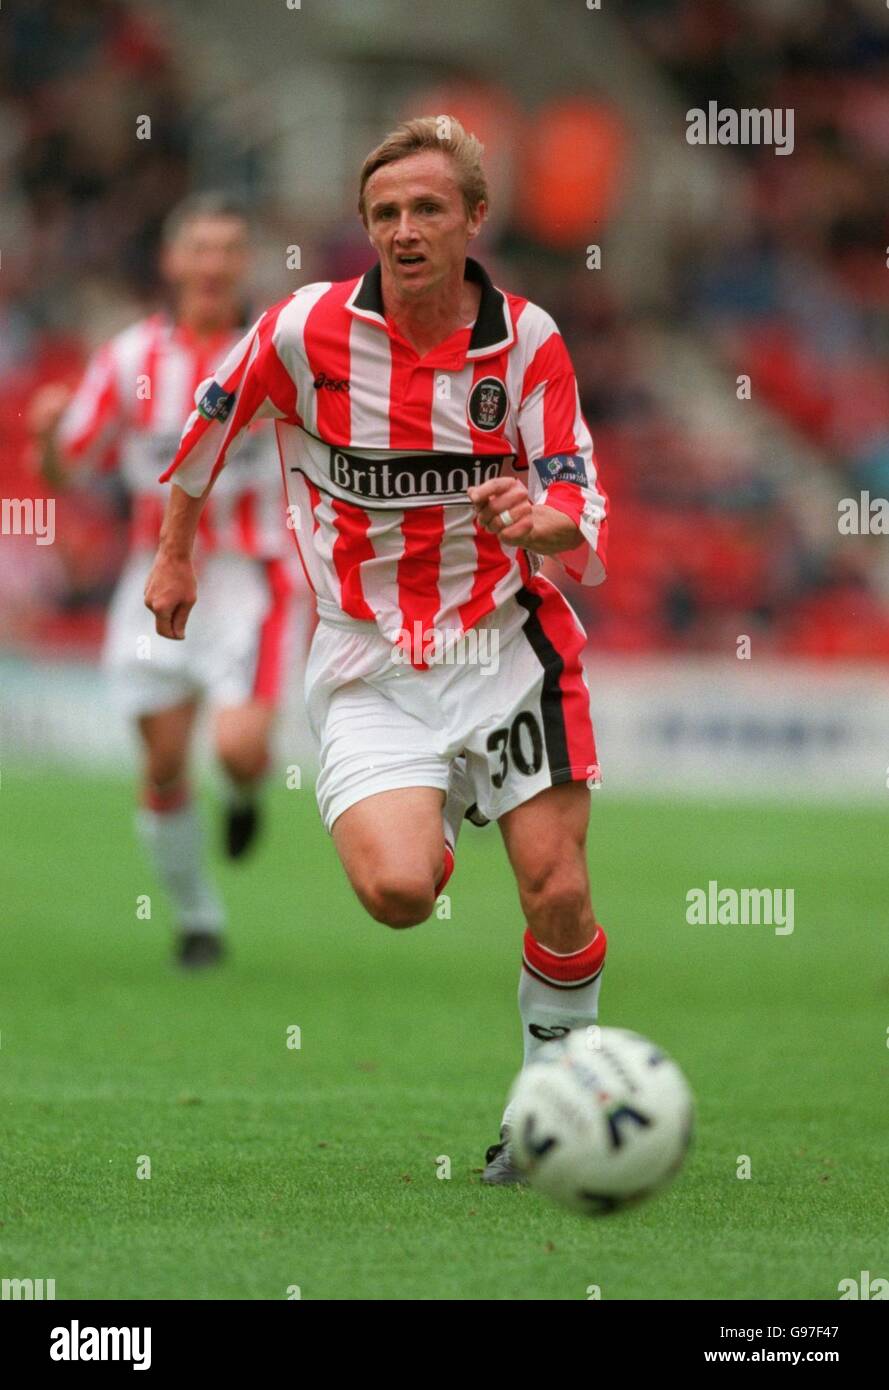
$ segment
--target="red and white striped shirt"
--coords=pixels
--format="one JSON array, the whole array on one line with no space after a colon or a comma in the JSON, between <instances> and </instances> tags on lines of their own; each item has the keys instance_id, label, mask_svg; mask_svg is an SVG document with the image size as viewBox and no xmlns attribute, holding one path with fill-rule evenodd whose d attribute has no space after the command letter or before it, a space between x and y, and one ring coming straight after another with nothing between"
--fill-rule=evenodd
<instances>
[{"instance_id":1,"label":"red and white striped shirt","mask_svg":"<svg viewBox=\"0 0 889 1390\"><path fill-rule=\"evenodd\" d=\"M559 557L570 576L592 585L603 579L608 500L598 485L591 437L581 412L575 375L562 337L549 315L526 299L499 291L479 264L468 259L466 274L482 287L477 320L420 358L384 313L379 265L354 281L310 284L266 311L220 367L187 423L178 452L166 474L195 497L220 473L230 448L257 414L275 418L285 486L302 561L322 614L338 610L355 619L374 621L388 641L398 643L405 632L465 631L512 596L539 567L540 557L504 544L478 525L466 489L494 477L515 475L525 482L531 497L568 515L580 528L582 544Z\"/></svg>"},{"instance_id":2,"label":"red and white striped shirt","mask_svg":"<svg viewBox=\"0 0 889 1390\"><path fill-rule=\"evenodd\" d=\"M227 331L199 342L191 331L160 313L130 326L95 353L59 425L59 444L72 460L104 469L118 468L131 500L130 540L132 548L156 550L167 492L158 482L158 472L172 460L180 440L183 421L193 407L196 392L241 335ZM272 559L288 553L290 543L280 485L280 470L272 425L257 424L247 435L242 449L203 510L198 536L203 553L225 551Z\"/></svg>"}]
</instances>

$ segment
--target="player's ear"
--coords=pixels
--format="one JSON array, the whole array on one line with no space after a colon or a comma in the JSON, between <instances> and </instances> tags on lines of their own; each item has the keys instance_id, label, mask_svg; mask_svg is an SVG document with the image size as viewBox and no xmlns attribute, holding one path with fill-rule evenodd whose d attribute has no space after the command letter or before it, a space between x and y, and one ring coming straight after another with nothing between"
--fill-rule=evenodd
<instances>
[{"instance_id":1,"label":"player's ear","mask_svg":"<svg viewBox=\"0 0 889 1390\"><path fill-rule=\"evenodd\" d=\"M481 230L487 217L487 205L483 200L478 203L473 211L469 214L468 225L468 235L470 239L475 238Z\"/></svg>"}]
</instances>

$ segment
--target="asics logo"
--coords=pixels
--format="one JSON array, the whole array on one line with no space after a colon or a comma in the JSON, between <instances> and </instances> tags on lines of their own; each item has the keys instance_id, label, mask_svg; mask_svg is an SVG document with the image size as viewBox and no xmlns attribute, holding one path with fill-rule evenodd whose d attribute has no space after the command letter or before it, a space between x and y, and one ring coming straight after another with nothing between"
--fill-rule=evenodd
<instances>
[{"instance_id":1,"label":"asics logo","mask_svg":"<svg viewBox=\"0 0 889 1390\"><path fill-rule=\"evenodd\" d=\"M322 389L339 392L343 391L350 392L350 383L348 379L334 379L321 372L313 379L313 385L316 390Z\"/></svg>"}]
</instances>

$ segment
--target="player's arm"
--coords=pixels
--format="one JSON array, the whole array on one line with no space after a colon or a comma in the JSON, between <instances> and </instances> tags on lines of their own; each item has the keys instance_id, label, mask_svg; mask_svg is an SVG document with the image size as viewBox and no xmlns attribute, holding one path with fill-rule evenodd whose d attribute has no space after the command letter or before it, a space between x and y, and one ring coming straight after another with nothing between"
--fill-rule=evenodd
<instances>
[{"instance_id":1,"label":"player's arm","mask_svg":"<svg viewBox=\"0 0 889 1390\"><path fill-rule=\"evenodd\" d=\"M193 561L193 547L199 519L212 484L199 497L193 497L177 484L173 484L163 520L157 552L145 589L145 605L155 614L157 634L173 640L183 640L189 614L197 599L197 587Z\"/></svg>"},{"instance_id":2,"label":"player's arm","mask_svg":"<svg viewBox=\"0 0 889 1390\"><path fill-rule=\"evenodd\" d=\"M59 422L71 398L71 390L62 383L48 383L38 389L29 402L26 419L27 426L33 445L33 466L47 484L57 488L64 483L65 476L57 434Z\"/></svg>"},{"instance_id":3,"label":"player's arm","mask_svg":"<svg viewBox=\"0 0 889 1390\"><path fill-rule=\"evenodd\" d=\"M161 475L160 482L174 481L164 516L157 554L145 590L145 605L155 614L157 634L175 640L183 640L188 616L198 597L192 556L195 536L205 502L230 453L236 449L252 420L258 416L294 417L297 389L278 358L273 336L281 304L267 311L241 340L213 376L199 387L195 397L196 407L186 423L177 453L168 469Z\"/></svg>"},{"instance_id":4,"label":"player's arm","mask_svg":"<svg viewBox=\"0 0 889 1390\"><path fill-rule=\"evenodd\" d=\"M36 391L28 405L27 422L34 449L34 467L49 485L58 488L68 483L72 471L97 469L106 463L124 425L120 387L112 344L107 344L92 356L76 389L61 383L47 383Z\"/></svg>"},{"instance_id":5,"label":"player's arm","mask_svg":"<svg viewBox=\"0 0 889 1390\"><path fill-rule=\"evenodd\" d=\"M557 555L570 577L587 584L598 584L604 577L607 528L607 499L599 483L590 434L582 415L575 375L565 344L549 316L544 316L538 341L524 376L522 399L518 411L518 429L528 467L528 487L519 479L496 479L469 491L481 523L507 543L544 555ZM510 525L503 524L504 509Z\"/></svg>"}]
</instances>

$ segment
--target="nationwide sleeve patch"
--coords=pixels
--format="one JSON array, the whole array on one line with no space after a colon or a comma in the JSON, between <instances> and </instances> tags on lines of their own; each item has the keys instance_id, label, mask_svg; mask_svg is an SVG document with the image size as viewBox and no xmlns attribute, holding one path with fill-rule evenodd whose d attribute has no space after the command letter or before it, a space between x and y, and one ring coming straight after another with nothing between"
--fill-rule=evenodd
<instances>
[{"instance_id":1,"label":"nationwide sleeve patch","mask_svg":"<svg viewBox=\"0 0 889 1390\"><path fill-rule=\"evenodd\" d=\"M573 483L584 487L588 486L583 455L557 454L534 460L534 465L545 488L559 481Z\"/></svg>"},{"instance_id":2,"label":"nationwide sleeve patch","mask_svg":"<svg viewBox=\"0 0 889 1390\"><path fill-rule=\"evenodd\" d=\"M236 392L226 392L220 384L214 381L208 387L197 406L198 412L206 419L224 422L228 417L235 400Z\"/></svg>"}]
</instances>

